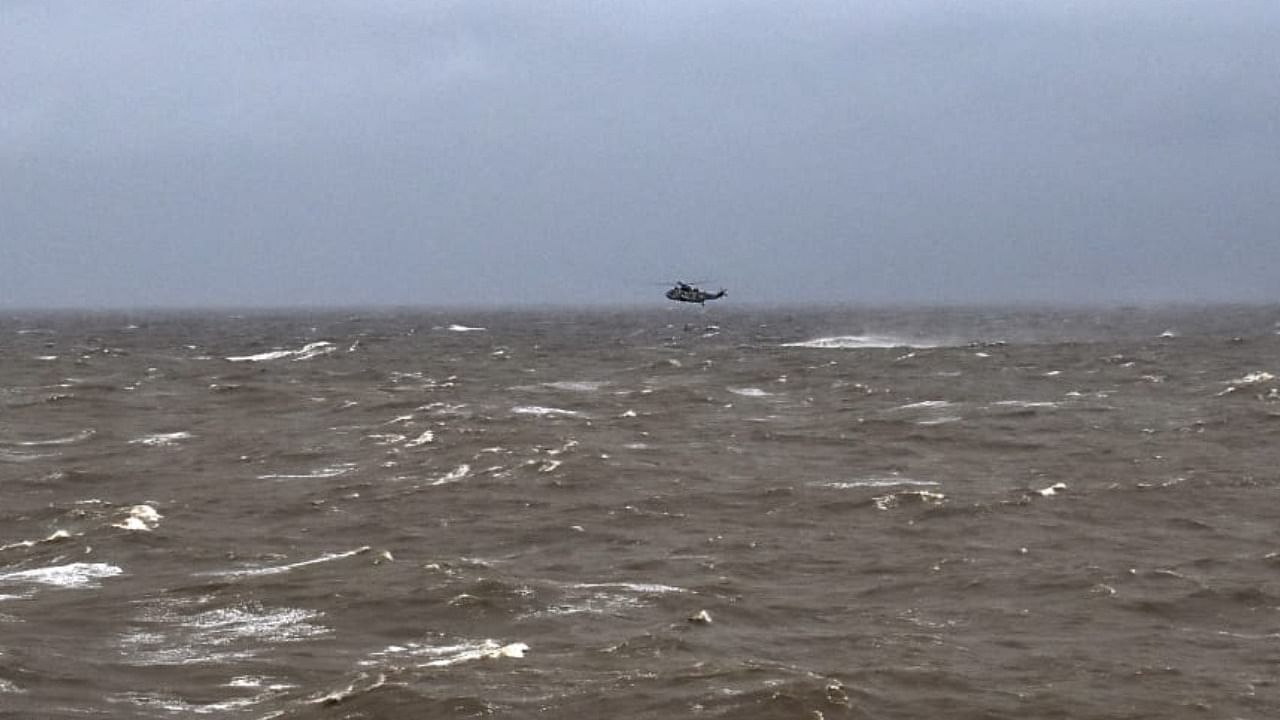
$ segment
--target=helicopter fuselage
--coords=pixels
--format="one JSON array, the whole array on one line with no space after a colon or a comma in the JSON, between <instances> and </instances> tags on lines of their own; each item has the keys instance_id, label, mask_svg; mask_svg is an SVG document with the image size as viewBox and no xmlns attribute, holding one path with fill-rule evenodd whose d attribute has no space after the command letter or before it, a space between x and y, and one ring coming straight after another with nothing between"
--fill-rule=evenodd
<instances>
[{"instance_id":1,"label":"helicopter fuselage","mask_svg":"<svg viewBox=\"0 0 1280 720\"><path fill-rule=\"evenodd\" d=\"M695 287L684 285L677 285L666 292L666 297L671 300L679 302L685 302L702 304L709 300L715 300L724 296L726 292L723 289L716 293L709 293Z\"/></svg>"}]
</instances>

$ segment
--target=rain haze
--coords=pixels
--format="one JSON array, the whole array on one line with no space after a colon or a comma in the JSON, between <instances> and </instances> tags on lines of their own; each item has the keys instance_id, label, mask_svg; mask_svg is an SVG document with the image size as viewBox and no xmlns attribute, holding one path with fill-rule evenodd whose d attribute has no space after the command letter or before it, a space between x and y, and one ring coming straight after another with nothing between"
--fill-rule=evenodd
<instances>
[{"instance_id":1,"label":"rain haze","mask_svg":"<svg viewBox=\"0 0 1280 720\"><path fill-rule=\"evenodd\" d=\"M588 3L584 2L69 2L14 0L0 8L0 306L48 308L663 303L661 284L684 278L730 288L730 302L874 304L1272 302L1280 285L1280 4L1273 0L1101 2L889 1Z\"/></svg>"}]
</instances>

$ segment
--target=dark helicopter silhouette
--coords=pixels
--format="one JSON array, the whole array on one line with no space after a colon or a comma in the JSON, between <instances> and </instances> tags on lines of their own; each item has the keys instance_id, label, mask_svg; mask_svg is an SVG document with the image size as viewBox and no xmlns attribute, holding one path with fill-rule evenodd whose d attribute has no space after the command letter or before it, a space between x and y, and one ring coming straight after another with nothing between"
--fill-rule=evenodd
<instances>
[{"instance_id":1,"label":"dark helicopter silhouette","mask_svg":"<svg viewBox=\"0 0 1280 720\"><path fill-rule=\"evenodd\" d=\"M664 294L667 298L674 301L702 304L709 300L715 300L725 296L726 292L723 288L715 293L709 293L683 281L677 281L675 285Z\"/></svg>"}]
</instances>

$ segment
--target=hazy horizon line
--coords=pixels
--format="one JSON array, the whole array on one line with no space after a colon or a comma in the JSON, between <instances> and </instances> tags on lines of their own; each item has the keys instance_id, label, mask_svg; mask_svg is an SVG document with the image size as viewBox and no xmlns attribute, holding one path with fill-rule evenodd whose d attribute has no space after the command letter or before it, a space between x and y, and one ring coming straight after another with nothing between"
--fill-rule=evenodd
<instances>
[{"instance_id":1,"label":"hazy horizon line","mask_svg":"<svg viewBox=\"0 0 1280 720\"><path fill-rule=\"evenodd\" d=\"M241 315L375 313L462 313L507 314L574 311L586 313L649 312L701 312L690 304L683 305L633 302L576 304L567 302L542 303L444 304L411 303L240 305L202 305L0 306L0 311L6 315L21 314L59 315L70 314L200 314L229 313ZM1280 309L1279 299L1274 301L1177 300L1165 301L998 301L972 302L866 301L839 301L785 302L743 301L732 304L706 304L704 313L744 311L837 311L841 310L944 311L988 310L1135 311L1230 308Z\"/></svg>"}]
</instances>

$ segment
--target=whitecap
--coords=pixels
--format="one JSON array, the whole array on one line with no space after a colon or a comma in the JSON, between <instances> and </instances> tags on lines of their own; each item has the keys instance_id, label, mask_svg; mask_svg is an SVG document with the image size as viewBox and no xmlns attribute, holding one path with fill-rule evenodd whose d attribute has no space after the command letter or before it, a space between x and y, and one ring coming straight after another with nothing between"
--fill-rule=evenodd
<instances>
[{"instance_id":1,"label":"whitecap","mask_svg":"<svg viewBox=\"0 0 1280 720\"><path fill-rule=\"evenodd\" d=\"M876 507L881 510L887 510L909 502L913 503L935 505L941 504L946 500L946 496L942 494L925 490L905 490L873 498Z\"/></svg>"},{"instance_id":2,"label":"whitecap","mask_svg":"<svg viewBox=\"0 0 1280 720\"><path fill-rule=\"evenodd\" d=\"M231 356L224 359L233 362L260 362L286 358L295 354L295 351L289 351L281 350L245 356Z\"/></svg>"},{"instance_id":3,"label":"whitecap","mask_svg":"<svg viewBox=\"0 0 1280 720\"><path fill-rule=\"evenodd\" d=\"M448 326L447 330L454 332L479 332L486 331L486 328L482 327L472 327L454 323Z\"/></svg>"},{"instance_id":4,"label":"whitecap","mask_svg":"<svg viewBox=\"0 0 1280 720\"><path fill-rule=\"evenodd\" d=\"M809 340L782 344L782 347L790 347L820 349L863 349L908 347L921 348L937 347L939 343L914 339L891 336L873 335L848 335L816 338Z\"/></svg>"},{"instance_id":5,"label":"whitecap","mask_svg":"<svg viewBox=\"0 0 1280 720\"><path fill-rule=\"evenodd\" d=\"M1047 409L1059 407L1059 403L1051 401L1034 401L1014 400L996 401L993 406L1004 407L1011 407L1029 409Z\"/></svg>"},{"instance_id":6,"label":"whitecap","mask_svg":"<svg viewBox=\"0 0 1280 720\"><path fill-rule=\"evenodd\" d=\"M1233 380L1227 381L1229 384L1241 387L1267 383L1275 380L1275 376L1271 373L1264 371L1255 371Z\"/></svg>"},{"instance_id":7,"label":"whitecap","mask_svg":"<svg viewBox=\"0 0 1280 720\"><path fill-rule=\"evenodd\" d=\"M92 429L85 429L72 434L68 436L39 440L21 441L12 444L20 446L27 447L55 446L72 444L86 440L94 436L97 432Z\"/></svg>"},{"instance_id":8,"label":"whitecap","mask_svg":"<svg viewBox=\"0 0 1280 720\"><path fill-rule=\"evenodd\" d=\"M300 608L269 607L253 602L226 607L202 609L193 606L207 604L210 597L169 601L155 601L144 607L135 626L119 636L119 643L130 665L143 666L224 663L253 657L263 645L262 641L273 643L295 642L328 634L330 629L315 622L323 613Z\"/></svg>"},{"instance_id":9,"label":"whitecap","mask_svg":"<svg viewBox=\"0 0 1280 720\"><path fill-rule=\"evenodd\" d=\"M553 456L562 454L579 445L579 442L575 439L570 438L559 448L546 449L546 453Z\"/></svg>"},{"instance_id":10,"label":"whitecap","mask_svg":"<svg viewBox=\"0 0 1280 720\"><path fill-rule=\"evenodd\" d=\"M213 609L200 612L182 620L180 624L184 627L200 631L201 638L212 644L222 644L233 639L267 639L278 642L300 639L328 633L328 629L310 623L321 616L320 612L299 608L266 608L255 604L242 606Z\"/></svg>"},{"instance_id":11,"label":"whitecap","mask_svg":"<svg viewBox=\"0 0 1280 720\"><path fill-rule=\"evenodd\" d=\"M1059 482L1048 487L1035 491L1043 497L1051 497L1067 490L1067 484Z\"/></svg>"},{"instance_id":12,"label":"whitecap","mask_svg":"<svg viewBox=\"0 0 1280 720\"><path fill-rule=\"evenodd\" d=\"M309 473L294 474L282 473L276 473L259 475L257 479L271 479L275 480L286 479L320 479L338 477L346 474L358 467L353 463L345 463L315 470Z\"/></svg>"},{"instance_id":13,"label":"whitecap","mask_svg":"<svg viewBox=\"0 0 1280 720\"><path fill-rule=\"evenodd\" d=\"M232 362L259 362L290 358L297 360L305 360L334 352L338 348L334 343L325 341L310 343L297 350L280 350L252 355L227 357L226 360Z\"/></svg>"},{"instance_id":14,"label":"whitecap","mask_svg":"<svg viewBox=\"0 0 1280 720\"><path fill-rule=\"evenodd\" d=\"M373 677L361 673L359 677L348 684L345 688L310 697L309 702L326 706L336 705L358 695L368 693L385 685L387 680L386 673L379 673ZM271 720L279 716L283 713L276 713L265 717L261 720Z\"/></svg>"},{"instance_id":15,"label":"whitecap","mask_svg":"<svg viewBox=\"0 0 1280 720\"><path fill-rule=\"evenodd\" d=\"M953 404L948 401L942 400L930 400L906 404L893 409L898 410L931 409L937 409L949 407Z\"/></svg>"},{"instance_id":16,"label":"whitecap","mask_svg":"<svg viewBox=\"0 0 1280 720\"><path fill-rule=\"evenodd\" d=\"M224 685L227 687L242 688L264 688L272 690L284 690L296 687L297 686L289 683L274 681L270 677L241 675L234 677Z\"/></svg>"},{"instance_id":17,"label":"whitecap","mask_svg":"<svg viewBox=\"0 0 1280 720\"><path fill-rule=\"evenodd\" d=\"M385 658L409 658L422 659L418 663L418 667L444 667L471 661L507 658L523 658L530 648L525 642L504 643L491 639L478 641L466 640L447 645L436 645L412 642L401 645L391 645L384 649L370 654L370 659L362 660L359 664L363 666L376 665Z\"/></svg>"},{"instance_id":18,"label":"whitecap","mask_svg":"<svg viewBox=\"0 0 1280 720\"><path fill-rule=\"evenodd\" d=\"M202 704L192 703L179 698L154 692L130 692L106 698L110 702L125 702L145 708L154 708L172 714L177 714L185 716L214 714L246 709L269 699L273 695L269 693L253 697L241 698Z\"/></svg>"},{"instance_id":19,"label":"whitecap","mask_svg":"<svg viewBox=\"0 0 1280 720\"><path fill-rule=\"evenodd\" d=\"M189 439L193 437L192 433L185 431L178 431L169 433L158 433L146 435L129 441L130 444L134 444L157 447L162 446L170 446L175 444L179 441Z\"/></svg>"},{"instance_id":20,"label":"whitecap","mask_svg":"<svg viewBox=\"0 0 1280 720\"><path fill-rule=\"evenodd\" d=\"M451 471L433 481L431 485L436 486L454 483L466 477L470 474L471 468L469 464L461 464Z\"/></svg>"},{"instance_id":21,"label":"whitecap","mask_svg":"<svg viewBox=\"0 0 1280 720\"><path fill-rule=\"evenodd\" d=\"M380 445L393 445L404 442L408 436L397 433L374 433L366 436L366 438L374 441Z\"/></svg>"},{"instance_id":22,"label":"whitecap","mask_svg":"<svg viewBox=\"0 0 1280 720\"><path fill-rule=\"evenodd\" d=\"M60 530L55 531L44 539L38 540L26 540L0 545L0 551L4 551L19 548L29 548L39 544L55 542L71 538L70 533L65 530Z\"/></svg>"},{"instance_id":23,"label":"whitecap","mask_svg":"<svg viewBox=\"0 0 1280 720\"><path fill-rule=\"evenodd\" d=\"M295 360L305 360L320 356L329 354L335 351L337 347L334 343L323 341L308 344L295 353Z\"/></svg>"},{"instance_id":24,"label":"whitecap","mask_svg":"<svg viewBox=\"0 0 1280 720\"><path fill-rule=\"evenodd\" d=\"M1228 381L1228 387L1216 395L1220 397L1237 391L1243 388L1266 384L1275 380L1275 376L1271 373L1264 371L1255 371L1233 380ZM1272 388L1272 394L1275 394L1275 388Z\"/></svg>"},{"instance_id":25,"label":"whitecap","mask_svg":"<svg viewBox=\"0 0 1280 720\"><path fill-rule=\"evenodd\" d=\"M644 601L635 595L622 592L599 590L591 590L586 593L585 597L573 597L564 602L549 605L546 609L533 614L540 615L562 616L584 614L618 614L624 611L645 606Z\"/></svg>"},{"instance_id":26,"label":"whitecap","mask_svg":"<svg viewBox=\"0 0 1280 720\"><path fill-rule=\"evenodd\" d=\"M679 587L661 584L625 582L577 583L564 584L565 595L561 602L552 604L533 614L542 615L561 616L583 614L617 614L649 604L652 600L644 596L675 594L688 594L692 591ZM573 526L577 531L581 531L580 526Z\"/></svg>"},{"instance_id":27,"label":"whitecap","mask_svg":"<svg viewBox=\"0 0 1280 720\"><path fill-rule=\"evenodd\" d=\"M339 553L328 553L312 559L282 565L236 570L204 572L203 575L225 577L250 577L274 575L289 572L296 569L316 565L350 557L371 551L371 546L362 546L362 547Z\"/></svg>"},{"instance_id":28,"label":"whitecap","mask_svg":"<svg viewBox=\"0 0 1280 720\"><path fill-rule=\"evenodd\" d=\"M551 407L539 406L517 406L512 408L511 412L514 414L539 416L544 417L579 417L583 414L575 411Z\"/></svg>"},{"instance_id":29,"label":"whitecap","mask_svg":"<svg viewBox=\"0 0 1280 720\"><path fill-rule=\"evenodd\" d=\"M914 424L922 426L932 426L955 423L963 421L963 418L959 416L937 416L939 417L917 420Z\"/></svg>"},{"instance_id":30,"label":"whitecap","mask_svg":"<svg viewBox=\"0 0 1280 720\"><path fill-rule=\"evenodd\" d=\"M0 449L0 462L13 463L23 463L32 462L44 459L58 457L60 453L45 453L19 452L2 449Z\"/></svg>"},{"instance_id":31,"label":"whitecap","mask_svg":"<svg viewBox=\"0 0 1280 720\"><path fill-rule=\"evenodd\" d=\"M542 384L544 387L557 390L561 390L577 392L589 392L596 391L609 384L607 381L557 381Z\"/></svg>"},{"instance_id":32,"label":"whitecap","mask_svg":"<svg viewBox=\"0 0 1280 720\"><path fill-rule=\"evenodd\" d=\"M128 508L126 516L118 522L112 524L112 527L132 531L150 531L156 528L163 516L156 511L154 507L146 504L141 504Z\"/></svg>"},{"instance_id":33,"label":"whitecap","mask_svg":"<svg viewBox=\"0 0 1280 720\"><path fill-rule=\"evenodd\" d=\"M0 574L0 584L38 584L65 588L84 589L100 587L99 580L123 574L122 568L106 563L93 563L77 562L63 565L10 572Z\"/></svg>"},{"instance_id":34,"label":"whitecap","mask_svg":"<svg viewBox=\"0 0 1280 720\"><path fill-rule=\"evenodd\" d=\"M832 481L821 483L820 486L835 489L872 488L881 488L899 486L938 486L939 482L931 481L925 481L895 477L874 477L862 479L845 481Z\"/></svg>"},{"instance_id":35,"label":"whitecap","mask_svg":"<svg viewBox=\"0 0 1280 720\"><path fill-rule=\"evenodd\" d=\"M453 404L441 402L435 402L417 408L417 410L424 411L430 411L433 415L440 416L464 416L468 414L463 411L469 406L464 403Z\"/></svg>"},{"instance_id":36,"label":"whitecap","mask_svg":"<svg viewBox=\"0 0 1280 720\"><path fill-rule=\"evenodd\" d=\"M728 388L729 392L744 397L767 397L772 395L772 394L759 388L750 387L746 388Z\"/></svg>"},{"instance_id":37,"label":"whitecap","mask_svg":"<svg viewBox=\"0 0 1280 720\"><path fill-rule=\"evenodd\" d=\"M433 442L434 440L434 433L430 430L426 430L416 438L405 443L405 447L416 447Z\"/></svg>"},{"instance_id":38,"label":"whitecap","mask_svg":"<svg viewBox=\"0 0 1280 720\"><path fill-rule=\"evenodd\" d=\"M572 588L590 589L603 588L616 588L628 590L632 592L648 594L687 593L691 591L675 586L651 583L611 582L604 583L573 583L568 586Z\"/></svg>"}]
</instances>

